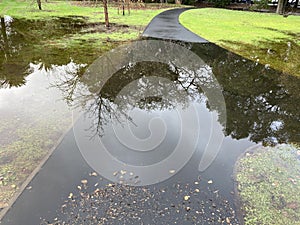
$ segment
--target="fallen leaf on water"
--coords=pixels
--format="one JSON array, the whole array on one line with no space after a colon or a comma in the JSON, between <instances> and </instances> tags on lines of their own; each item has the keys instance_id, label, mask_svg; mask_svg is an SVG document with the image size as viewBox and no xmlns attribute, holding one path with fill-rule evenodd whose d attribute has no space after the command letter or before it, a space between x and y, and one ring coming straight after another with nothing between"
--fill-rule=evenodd
<instances>
[{"instance_id":1,"label":"fallen leaf on water","mask_svg":"<svg viewBox=\"0 0 300 225\"><path fill-rule=\"evenodd\" d=\"M175 173L175 170L169 170L170 175L171 174Z\"/></svg>"},{"instance_id":2,"label":"fallen leaf on water","mask_svg":"<svg viewBox=\"0 0 300 225\"><path fill-rule=\"evenodd\" d=\"M226 218L226 223L229 224L230 224L230 220L227 216Z\"/></svg>"},{"instance_id":3,"label":"fallen leaf on water","mask_svg":"<svg viewBox=\"0 0 300 225\"><path fill-rule=\"evenodd\" d=\"M69 199L73 198L73 193L70 193L68 197Z\"/></svg>"},{"instance_id":4,"label":"fallen leaf on water","mask_svg":"<svg viewBox=\"0 0 300 225\"><path fill-rule=\"evenodd\" d=\"M92 172L91 175L92 176L97 176L97 173L96 172Z\"/></svg>"},{"instance_id":5,"label":"fallen leaf on water","mask_svg":"<svg viewBox=\"0 0 300 225\"><path fill-rule=\"evenodd\" d=\"M185 197L184 195L184 200L187 201L190 199L190 196L186 195Z\"/></svg>"},{"instance_id":6,"label":"fallen leaf on water","mask_svg":"<svg viewBox=\"0 0 300 225\"><path fill-rule=\"evenodd\" d=\"M87 184L89 182L86 180L81 180L82 185L83 184Z\"/></svg>"}]
</instances>

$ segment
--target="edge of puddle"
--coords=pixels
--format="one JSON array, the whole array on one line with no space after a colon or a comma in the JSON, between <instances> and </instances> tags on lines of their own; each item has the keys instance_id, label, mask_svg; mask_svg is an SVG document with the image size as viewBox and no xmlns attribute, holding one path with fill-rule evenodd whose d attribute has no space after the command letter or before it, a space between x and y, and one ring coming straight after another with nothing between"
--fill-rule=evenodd
<instances>
[{"instance_id":1,"label":"edge of puddle","mask_svg":"<svg viewBox=\"0 0 300 225\"><path fill-rule=\"evenodd\" d=\"M247 154L245 153L251 152L263 146L261 142L249 147L241 154L239 156L237 159L233 168L232 179L233 177L233 182L234 198L234 202L236 214L238 221L242 224L244 224L244 212L242 208L241 207L241 202L239 194L238 186L238 182L236 181L237 169L237 162L238 162Z\"/></svg>"},{"instance_id":2,"label":"edge of puddle","mask_svg":"<svg viewBox=\"0 0 300 225\"><path fill-rule=\"evenodd\" d=\"M57 148L61 143L66 135L73 127L75 123L79 117L76 117L74 121L74 117L73 116L72 124L69 126L67 128L60 137L57 141L56 143L43 158L37 166L25 180L20 187L18 191L17 191L9 202L7 207L3 208L0 212L0 224L2 223L2 219L4 218L7 213L12 207L16 201L24 191L26 188L37 174L38 174L40 170L46 163L50 157Z\"/></svg>"}]
</instances>

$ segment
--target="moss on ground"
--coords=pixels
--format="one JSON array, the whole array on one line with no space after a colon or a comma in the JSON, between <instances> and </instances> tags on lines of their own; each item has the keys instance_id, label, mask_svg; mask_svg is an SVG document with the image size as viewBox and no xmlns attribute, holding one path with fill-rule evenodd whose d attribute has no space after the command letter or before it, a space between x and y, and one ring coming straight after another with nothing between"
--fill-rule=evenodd
<instances>
[{"instance_id":1,"label":"moss on ground","mask_svg":"<svg viewBox=\"0 0 300 225\"><path fill-rule=\"evenodd\" d=\"M259 147L252 151L246 152L244 156L237 162L235 178L237 183L237 189L241 206L244 214L244 220L246 225L254 225L258 224L271 225L279 225L283 224L296 225L300 225L300 159L299 161L300 153L299 148L292 145L279 145L275 147Z\"/></svg>"}]
</instances>

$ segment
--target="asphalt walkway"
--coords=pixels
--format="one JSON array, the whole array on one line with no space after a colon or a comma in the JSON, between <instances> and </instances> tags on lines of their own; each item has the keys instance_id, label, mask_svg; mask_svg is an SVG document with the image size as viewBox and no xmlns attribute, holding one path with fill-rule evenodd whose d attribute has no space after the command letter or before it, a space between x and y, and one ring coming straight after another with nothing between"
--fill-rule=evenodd
<instances>
[{"instance_id":1,"label":"asphalt walkway","mask_svg":"<svg viewBox=\"0 0 300 225\"><path fill-rule=\"evenodd\" d=\"M186 42L201 43L208 43L208 41L190 31L181 25L179 21L179 15L185 11L189 10L194 8L179 8L177 9L173 9L165 11L156 16L149 24L144 31L142 35L144 37L149 37L162 39L173 40L177 40Z\"/></svg>"}]
</instances>

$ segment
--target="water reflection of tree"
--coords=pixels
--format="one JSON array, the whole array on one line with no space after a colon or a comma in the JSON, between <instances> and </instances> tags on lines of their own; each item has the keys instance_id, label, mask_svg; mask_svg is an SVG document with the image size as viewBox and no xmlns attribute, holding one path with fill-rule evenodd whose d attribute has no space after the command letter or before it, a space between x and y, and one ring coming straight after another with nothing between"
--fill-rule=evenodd
<instances>
[{"instance_id":1,"label":"water reflection of tree","mask_svg":"<svg viewBox=\"0 0 300 225\"><path fill-rule=\"evenodd\" d=\"M9 88L15 86L17 87L25 84L26 80L25 78L31 73L30 67L30 63L35 61L41 63L41 67L48 69L51 67L51 63L49 63L52 59L51 57L47 57L45 52L41 44L42 38L38 35L36 35L36 31L42 27L46 30L48 26L42 26L46 24L38 21L28 20L21 20L12 18L7 16L1 18L1 33L2 39L1 37L0 48L4 50L0 52L0 88ZM41 36L44 34L40 34Z\"/></svg>"},{"instance_id":2,"label":"water reflection of tree","mask_svg":"<svg viewBox=\"0 0 300 225\"><path fill-rule=\"evenodd\" d=\"M6 16L0 18L1 22L1 34L0 49L1 47L0 56L0 88L3 87L22 86L25 82L25 77L28 73L28 64L22 60L19 56L19 50L23 47L24 43L23 40L23 36L15 31L11 26L12 18ZM11 62L13 58L14 62ZM15 74L20 74L19 76Z\"/></svg>"},{"instance_id":3,"label":"water reflection of tree","mask_svg":"<svg viewBox=\"0 0 300 225\"><path fill-rule=\"evenodd\" d=\"M236 139L249 138L254 142L265 141L285 142L289 141L294 142L299 142L299 125L300 117L297 105L300 99L300 95L298 91L300 82L298 78L277 72L255 62L247 60L241 57L216 46L211 44L195 44L192 50L198 54L208 65L207 70L211 69L223 89L223 93L226 103L227 116L226 135L229 135ZM83 106L87 107L89 102L89 110L94 110L94 115L98 115L97 128L101 128L106 122L116 116L114 102L116 97L124 86L137 79L145 79L150 75L166 77L173 82L182 91L189 96L189 100L179 98L184 95L174 94L173 102L163 102L159 95L155 97L140 100L139 102L131 102L129 105L141 108L148 110L152 110L172 107L176 104L185 104L192 99L196 99L201 95L203 98L201 85L205 84L213 88L213 84L209 84L206 76L197 77L192 71L184 71L184 68L176 68L171 64L167 65L154 63L144 62L121 70L108 80L106 84L102 89L101 93L94 92L91 96L85 95L80 101ZM207 107L211 110L218 110L218 103L211 107L207 101ZM279 123L282 125L277 128L272 127L273 123ZM68 93L72 88L65 86L64 92ZM157 94L159 90L166 87L157 87ZM128 104L127 100L124 97L124 104ZM85 90L84 94L91 91ZM73 100L74 96L68 95ZM88 99L94 99L92 103ZM102 129L97 129L98 133Z\"/></svg>"},{"instance_id":4,"label":"water reflection of tree","mask_svg":"<svg viewBox=\"0 0 300 225\"><path fill-rule=\"evenodd\" d=\"M120 70L111 77L105 84L99 93L97 88L88 86L79 81L81 77L68 75L55 84L65 95L65 99L72 105L76 107L82 107L95 119L93 123L94 133L102 135L104 126L114 120L122 123L124 119L134 122L127 112L136 107L137 108L148 111L156 111L171 110L177 107L186 108L191 101L200 101L204 100L201 87L203 85L210 86L214 85L207 75L207 72L197 73L194 71L188 71L183 68L176 68L171 62L169 65L156 62L138 62L130 65ZM148 96L143 96L145 92L152 93ZM127 91L124 92L124 86Z\"/></svg>"},{"instance_id":5,"label":"water reflection of tree","mask_svg":"<svg viewBox=\"0 0 300 225\"><path fill-rule=\"evenodd\" d=\"M249 137L256 142L273 138L280 142L284 142L288 141L295 142L299 142L300 138L299 123L300 119L299 108L297 104L300 100L299 85L300 87L300 79L296 77L287 75L268 68L255 62L244 59L241 57L225 50L214 45L195 45L193 50L213 68L213 72L219 82L223 86L227 112L227 125L226 129L227 135L230 135L237 139ZM272 129L271 124L279 120L282 125L279 129Z\"/></svg>"},{"instance_id":6,"label":"water reflection of tree","mask_svg":"<svg viewBox=\"0 0 300 225\"><path fill-rule=\"evenodd\" d=\"M227 108L227 124L226 133L238 139L248 137L255 141L260 141L272 136L283 142L288 141L299 142L299 122L300 118L297 104L300 100L299 85L299 78L285 75L243 58L211 44L195 44L192 49L206 62L222 86ZM25 84L25 78L29 73L29 62L40 62L42 68L50 69L53 64L64 65L70 63L70 57L80 56L80 63L87 63L93 60L89 55L78 53L76 48L69 52L56 47L47 46L41 43L43 36L57 38L69 33L78 31L84 24L82 18L59 18L55 20L43 21L31 21L14 19L13 24L1 17L0 44L0 87L6 87L19 86ZM191 71L180 71L170 64L167 69L170 71L164 76L175 82L189 96L197 96L202 91L198 84L207 82L204 75L199 82ZM107 110L112 108L109 103L114 101L114 96L127 84L138 77L132 77L128 76L113 76L107 83L97 101L103 106L100 111L107 115L112 114ZM72 87L78 87L81 72L66 79L64 91L67 101L72 101L74 97ZM143 99L139 103L141 108L157 106L162 103L160 97ZM278 121L283 124L278 130L271 129L271 123ZM95 94L91 96L86 96L84 100L81 95L82 102L87 102L91 97L95 99ZM143 70L142 66L136 65L131 69L135 75L134 70ZM213 110L218 110L218 103L214 106L208 105ZM149 64L149 71L145 71L145 74L155 69ZM42 33L40 26L45 28Z\"/></svg>"},{"instance_id":7,"label":"water reflection of tree","mask_svg":"<svg viewBox=\"0 0 300 225\"><path fill-rule=\"evenodd\" d=\"M49 70L52 69L52 65L67 65L72 59L81 63L89 63L94 60L96 53L99 53L99 49L90 49L88 52L85 45L79 44L73 48L51 44L67 35L78 32L84 27L89 26L85 21L83 17L66 17L62 18L58 17L48 20L35 20L17 19L6 16L1 18L0 41L0 88L9 88L15 86L21 86L25 84L26 80L25 78L31 73L30 67L30 63L38 63L41 69Z\"/></svg>"}]
</instances>

